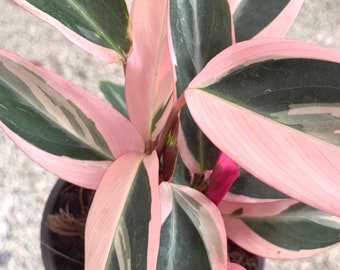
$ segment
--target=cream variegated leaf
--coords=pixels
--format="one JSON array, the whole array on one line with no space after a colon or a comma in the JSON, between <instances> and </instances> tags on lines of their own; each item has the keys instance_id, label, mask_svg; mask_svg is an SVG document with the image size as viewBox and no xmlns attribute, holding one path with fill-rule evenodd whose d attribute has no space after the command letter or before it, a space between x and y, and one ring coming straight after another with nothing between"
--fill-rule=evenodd
<instances>
[{"instance_id":1,"label":"cream variegated leaf","mask_svg":"<svg viewBox=\"0 0 340 270\"><path fill-rule=\"evenodd\" d=\"M284 199L258 199L245 196L227 194L219 205L228 233L228 237L244 248L255 254L275 259L295 259L302 258L314 255L339 244L340 240L339 234L340 230L340 218L321 211L290 198ZM243 237L247 234L247 240Z\"/></svg>"},{"instance_id":2,"label":"cream variegated leaf","mask_svg":"<svg viewBox=\"0 0 340 270\"><path fill-rule=\"evenodd\" d=\"M161 237L157 269L200 269L204 270L208 269L219 270L226 269L227 262L226 251L226 234L221 215L216 206L205 196L199 192L189 187L180 185L163 182L160 186L160 194L162 209L162 224ZM191 249L195 246L194 250Z\"/></svg>"},{"instance_id":3,"label":"cream variegated leaf","mask_svg":"<svg viewBox=\"0 0 340 270\"><path fill-rule=\"evenodd\" d=\"M338 193L340 189L339 180L340 171L337 165L340 158L339 141L338 104L340 100L340 82L338 74L340 70L340 55L338 51L303 42L278 39L255 39L235 44L215 57L191 83L186 93L186 100L192 116L209 139L240 166L260 180L287 195L314 207L336 215L340 213Z\"/></svg>"},{"instance_id":4,"label":"cream variegated leaf","mask_svg":"<svg viewBox=\"0 0 340 270\"><path fill-rule=\"evenodd\" d=\"M310 135L329 142L330 143L340 146L340 103L307 103L305 104L290 104L288 109L286 110L271 113L272 117L281 123L286 125L296 127L300 130Z\"/></svg>"},{"instance_id":5,"label":"cream variegated leaf","mask_svg":"<svg viewBox=\"0 0 340 270\"><path fill-rule=\"evenodd\" d=\"M127 6L125 0L117 0L113 1L109 0L96 1L86 0L12 0L17 4L35 16L59 30L63 35L75 44L103 61L121 63L125 62L131 46L131 38L129 34L129 16Z\"/></svg>"},{"instance_id":6,"label":"cream variegated leaf","mask_svg":"<svg viewBox=\"0 0 340 270\"><path fill-rule=\"evenodd\" d=\"M129 121L105 101L98 98L87 91L64 79L50 71L35 65L13 53L0 49L0 121L27 142L27 145L21 144L21 148L31 157L34 153L28 153L29 144L56 156L62 156L84 160L112 160L132 151L143 152L144 148L144 142L140 135Z\"/></svg>"},{"instance_id":7,"label":"cream variegated leaf","mask_svg":"<svg viewBox=\"0 0 340 270\"><path fill-rule=\"evenodd\" d=\"M158 159L155 152L148 156L143 154L133 153L129 153L119 158L113 162L106 172L96 192L86 224L85 241L85 269L96 269L100 270L109 269L142 269L149 270L156 269L157 257L159 245L161 221L158 182Z\"/></svg>"},{"instance_id":8,"label":"cream variegated leaf","mask_svg":"<svg viewBox=\"0 0 340 270\"><path fill-rule=\"evenodd\" d=\"M0 66L1 82L3 86L1 96L1 106L3 113L1 113L1 120L17 133L27 140L34 140L34 144L39 144L43 139L38 136L44 137L49 135L42 132L44 129L43 124L49 125L45 128L53 131L54 135L58 133L66 135L64 138L55 136L54 139L59 143L60 147L69 145L73 141L79 145L75 146L79 148L83 147L92 150L94 154L102 159L114 159L106 143L101 135L96 128L95 123L82 112L72 101L67 99L50 87L43 78L33 73L23 66L18 64L7 58L0 56ZM30 125L29 118L41 118L41 126L36 126ZM12 123L16 120L21 122L20 116L27 117L24 123ZM32 138L30 129L34 129L37 137L36 139ZM77 157L77 153L70 153L70 157ZM23 127L26 123L28 131L25 132ZM55 149L55 153L58 154L58 149Z\"/></svg>"}]
</instances>

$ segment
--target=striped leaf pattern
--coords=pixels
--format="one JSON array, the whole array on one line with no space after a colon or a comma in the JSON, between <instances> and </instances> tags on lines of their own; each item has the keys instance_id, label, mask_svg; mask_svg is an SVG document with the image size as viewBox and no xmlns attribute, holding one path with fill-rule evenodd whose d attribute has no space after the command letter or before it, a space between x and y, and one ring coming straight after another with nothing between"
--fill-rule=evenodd
<instances>
[{"instance_id":1,"label":"striped leaf pattern","mask_svg":"<svg viewBox=\"0 0 340 270\"><path fill-rule=\"evenodd\" d=\"M86 269L124 269L143 270L156 269L157 256L159 245L161 222L158 182L158 160L156 152L149 156L141 154L130 153L123 156L115 161L106 172L96 192L87 220L85 237Z\"/></svg>"},{"instance_id":2,"label":"striped leaf pattern","mask_svg":"<svg viewBox=\"0 0 340 270\"><path fill-rule=\"evenodd\" d=\"M173 57L172 61L176 75L176 84L177 98L181 95L191 81L216 54L232 44L232 36L231 17L228 2L224 0L202 1L190 1L176 0L170 2L170 22L172 45ZM200 173L213 168L220 152L201 131L197 126L186 107L181 110L180 119L180 151L183 161L190 170Z\"/></svg>"},{"instance_id":3,"label":"striped leaf pattern","mask_svg":"<svg viewBox=\"0 0 340 270\"><path fill-rule=\"evenodd\" d=\"M47 22L56 28L69 39L76 44L90 53L103 60L109 62L124 62L127 55L130 49L131 41L128 34L129 22L129 16L125 0L102 0L98 1L84 0L13 0L19 5L39 18Z\"/></svg>"},{"instance_id":4,"label":"striped leaf pattern","mask_svg":"<svg viewBox=\"0 0 340 270\"><path fill-rule=\"evenodd\" d=\"M107 160L114 159L106 143L96 127L94 122L89 118L71 101L67 99L50 87L42 78L28 70L23 66L14 62L7 58L0 56L0 78L1 82L0 103L0 118L8 127L30 143L50 153L61 156L67 156L72 158L94 160Z\"/></svg>"},{"instance_id":5,"label":"striped leaf pattern","mask_svg":"<svg viewBox=\"0 0 340 270\"><path fill-rule=\"evenodd\" d=\"M235 30L236 42L240 42L242 41L260 37L284 37L295 19L304 1L305 0L283 0L279 1L263 0L256 1L248 0L231 0L230 3L233 14L233 18Z\"/></svg>"},{"instance_id":6,"label":"striped leaf pattern","mask_svg":"<svg viewBox=\"0 0 340 270\"><path fill-rule=\"evenodd\" d=\"M214 204L203 195L197 191L188 187L163 182L160 187L160 192L162 208L162 223L161 238L157 269L226 269L226 238L224 226L220 214Z\"/></svg>"},{"instance_id":7,"label":"striped leaf pattern","mask_svg":"<svg viewBox=\"0 0 340 270\"><path fill-rule=\"evenodd\" d=\"M107 100L111 103L112 106L124 116L128 119L128 115L126 105L124 91L124 86L118 85L112 82L108 81L101 81L100 84L100 89L105 96Z\"/></svg>"},{"instance_id":8,"label":"striped leaf pattern","mask_svg":"<svg viewBox=\"0 0 340 270\"><path fill-rule=\"evenodd\" d=\"M229 195L224 198L219 207L225 222L229 237L243 247L248 250L259 255L276 259L296 259L311 256L340 243L340 218L326 213L311 207L292 199L256 199L244 196ZM244 234L248 235L247 239L244 238Z\"/></svg>"},{"instance_id":9,"label":"striped leaf pattern","mask_svg":"<svg viewBox=\"0 0 340 270\"><path fill-rule=\"evenodd\" d=\"M174 89L174 80L169 49L168 47L167 24L168 0L134 0L131 13L131 34L133 37L133 49L127 60L125 87L125 94L126 102L129 118L146 142L154 142L162 130L176 98L173 93Z\"/></svg>"},{"instance_id":10,"label":"striped leaf pattern","mask_svg":"<svg viewBox=\"0 0 340 270\"><path fill-rule=\"evenodd\" d=\"M340 81L337 75L340 71L340 55L337 51L302 42L277 39L257 39L236 44L214 58L206 67L191 83L186 93L186 101L195 120L208 137L225 153L248 172L281 192L323 211L340 216L339 183L340 172L337 165L340 159L340 151L336 140L339 123L337 117ZM329 127L324 129L322 122Z\"/></svg>"}]
</instances>

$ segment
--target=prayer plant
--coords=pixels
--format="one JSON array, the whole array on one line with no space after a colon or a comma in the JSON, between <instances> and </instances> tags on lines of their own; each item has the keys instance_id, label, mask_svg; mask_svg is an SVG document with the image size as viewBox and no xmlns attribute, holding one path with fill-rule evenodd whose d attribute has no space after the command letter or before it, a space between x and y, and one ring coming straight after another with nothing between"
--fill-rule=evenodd
<instances>
[{"instance_id":1,"label":"prayer plant","mask_svg":"<svg viewBox=\"0 0 340 270\"><path fill-rule=\"evenodd\" d=\"M85 269L242 269L238 265L228 262L227 237L254 254L274 259L296 259L313 255L338 244L340 238L340 132L340 52L304 42L283 39L301 7L303 0L262 1L238 0L134 0L130 12L124 0L14 0L17 4L58 29L70 40L96 57L109 63L121 64L125 75L124 87L101 81L101 88L111 103L102 100L59 76L8 51L0 49L0 125L3 131L33 160L59 177L82 187L97 189L86 223L85 238Z\"/></svg>"}]
</instances>

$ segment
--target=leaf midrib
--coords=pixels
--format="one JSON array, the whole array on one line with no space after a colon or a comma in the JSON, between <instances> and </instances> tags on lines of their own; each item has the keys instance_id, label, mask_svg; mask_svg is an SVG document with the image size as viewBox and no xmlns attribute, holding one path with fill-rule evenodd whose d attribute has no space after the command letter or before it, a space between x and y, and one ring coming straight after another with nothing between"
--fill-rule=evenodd
<instances>
[{"instance_id":1,"label":"leaf midrib","mask_svg":"<svg viewBox=\"0 0 340 270\"><path fill-rule=\"evenodd\" d=\"M113 41L108 37L102 27L95 22L88 13L84 7L79 4L74 0L66 0L74 9L78 11L82 18L86 21L95 29L99 36L100 36L109 44L110 44L115 51L120 51L119 47L117 47Z\"/></svg>"},{"instance_id":2,"label":"leaf midrib","mask_svg":"<svg viewBox=\"0 0 340 270\"><path fill-rule=\"evenodd\" d=\"M88 144L87 141L82 138L82 137L75 134L71 132L63 126L60 122L55 120L52 116L47 110L43 110L34 104L34 103L31 99L27 98L21 94L21 92L14 87L11 83L12 82L5 79L7 78L1 77L2 81L11 89L16 92L19 96L29 104L31 105L34 110L40 112L43 117L47 119L53 123L57 123L59 128L65 131L65 133L69 134L74 138L79 141L93 151L110 160L113 158L109 156L107 156L105 152L101 151L100 147L95 147L91 144ZM5 66L4 67L23 83L30 89L28 85L23 80ZM50 98L47 92L39 87L48 98ZM45 108L44 106L41 107Z\"/></svg>"}]
</instances>

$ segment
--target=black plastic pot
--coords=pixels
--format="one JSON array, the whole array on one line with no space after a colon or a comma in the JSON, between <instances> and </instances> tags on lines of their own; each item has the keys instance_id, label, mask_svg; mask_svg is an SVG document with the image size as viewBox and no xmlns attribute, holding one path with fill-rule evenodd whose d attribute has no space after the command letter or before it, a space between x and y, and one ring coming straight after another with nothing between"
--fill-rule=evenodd
<instances>
[{"instance_id":1,"label":"black plastic pot","mask_svg":"<svg viewBox=\"0 0 340 270\"><path fill-rule=\"evenodd\" d=\"M73 190L80 190L81 188L62 180L58 180L51 192L45 206L41 223L41 251L43 263L46 270L84 270L83 261L83 249L76 248L72 248L65 252L62 248L63 245L70 245L69 242L81 242L83 239L62 236L51 231L46 224L47 217L58 212L60 208L65 209L65 199L61 198L64 193L71 189ZM258 264L256 270L264 270L264 259L259 257L258 260ZM71 200L71 202L66 202L68 204L67 208L74 208L75 202ZM78 211L77 206L75 210L75 212Z\"/></svg>"},{"instance_id":2,"label":"black plastic pot","mask_svg":"<svg viewBox=\"0 0 340 270\"><path fill-rule=\"evenodd\" d=\"M82 247L83 243L83 239L78 236L65 236L55 233L47 226L46 222L48 215L58 213L60 208L65 208L65 199L61 198L62 194L69 191L70 189L81 190L81 188L71 184L62 180L58 180L51 192L45 206L41 223L41 251L43 263L46 270L84 270L83 261L84 248ZM75 203L71 199L70 205L71 211L74 210ZM80 248L76 246L80 244ZM63 248L67 248L67 251Z\"/></svg>"}]
</instances>

